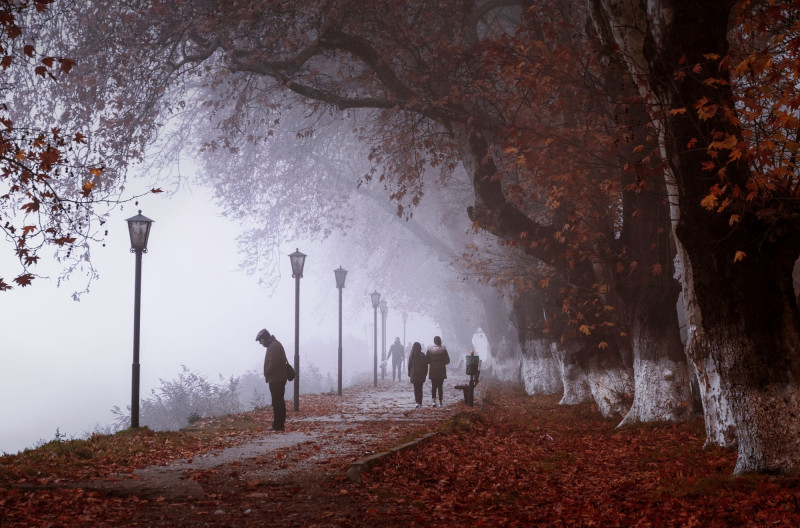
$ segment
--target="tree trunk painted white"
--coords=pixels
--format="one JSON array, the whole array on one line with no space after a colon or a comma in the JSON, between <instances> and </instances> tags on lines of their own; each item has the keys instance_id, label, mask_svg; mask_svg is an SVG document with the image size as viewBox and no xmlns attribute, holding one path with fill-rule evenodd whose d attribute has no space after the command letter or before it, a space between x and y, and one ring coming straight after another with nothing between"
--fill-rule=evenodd
<instances>
[{"instance_id":1,"label":"tree trunk painted white","mask_svg":"<svg viewBox=\"0 0 800 528\"><path fill-rule=\"evenodd\" d=\"M628 412L634 387L631 370L619 365L608 366L603 368L592 362L585 372L585 379L593 399L597 406L599 411L604 418L623 416Z\"/></svg>"},{"instance_id":2,"label":"tree trunk painted white","mask_svg":"<svg viewBox=\"0 0 800 528\"><path fill-rule=\"evenodd\" d=\"M521 380L521 365L519 357L505 358L496 358L492 357L491 362L492 370L494 377L500 381L512 383L519 383Z\"/></svg>"},{"instance_id":3,"label":"tree trunk painted white","mask_svg":"<svg viewBox=\"0 0 800 528\"><path fill-rule=\"evenodd\" d=\"M634 399L630 409L619 426L630 425L641 422L670 421L685 421L690 415L691 396L689 392L689 372L685 362L675 362L663 357L655 361L643 359L636 354L634 360L634 384L635 388Z\"/></svg>"},{"instance_id":4,"label":"tree trunk painted white","mask_svg":"<svg viewBox=\"0 0 800 528\"><path fill-rule=\"evenodd\" d=\"M560 393L564 387L559 366L559 361L554 355L555 345L550 339L540 338L535 338L526 341L523 345L523 352L521 356L521 371L526 393L530 395L543 395Z\"/></svg>"},{"instance_id":5,"label":"tree trunk painted white","mask_svg":"<svg viewBox=\"0 0 800 528\"><path fill-rule=\"evenodd\" d=\"M663 287L643 290L644 296L635 307L637 312L632 315L632 336L634 383L635 389L633 402L620 427L639 422L668 421L684 421L690 417L692 411L691 374L681 341L675 302L678 295L678 288L671 278L665 277Z\"/></svg>"},{"instance_id":6,"label":"tree trunk painted white","mask_svg":"<svg viewBox=\"0 0 800 528\"><path fill-rule=\"evenodd\" d=\"M703 406L706 437L705 445L715 445L725 447L735 447L737 443L737 437L736 426L727 393L722 391L720 376L713 361L708 358L693 363L697 378L700 397ZM690 330L690 334L695 332Z\"/></svg>"},{"instance_id":7,"label":"tree trunk painted white","mask_svg":"<svg viewBox=\"0 0 800 528\"><path fill-rule=\"evenodd\" d=\"M568 354L565 348L556 345L552 351L558 363L563 389L563 395L559 403L561 405L574 405L591 402L593 401L592 393L587 382L585 372L575 359L574 354Z\"/></svg>"},{"instance_id":8,"label":"tree trunk painted white","mask_svg":"<svg viewBox=\"0 0 800 528\"><path fill-rule=\"evenodd\" d=\"M719 373L714 362L709 356L699 353L698 328L702 328L702 318L692 286L692 270L681 243L677 240L678 252L676 260L676 275L681 282L683 291L681 297L685 319L686 341L685 347L687 356L692 362L697 380L703 412L706 435L706 445L715 445L723 447L735 447L737 443L736 427L729 401L729 394L721 389ZM676 192L671 178L670 180L670 192ZM679 216L679 212L674 212L673 215Z\"/></svg>"},{"instance_id":9,"label":"tree trunk painted white","mask_svg":"<svg viewBox=\"0 0 800 528\"><path fill-rule=\"evenodd\" d=\"M743 327L752 326L752 320L742 326L738 322L723 324L717 319L714 325L708 325L703 329L690 329L698 334L695 340L695 364L705 369L699 376L705 404L710 408L721 403L723 412L717 411L717 415L729 416L730 427L711 432L725 441L734 437L738 444L738 456L734 474L757 473L800 474L800 388L795 377L798 369L787 360L779 340L753 338ZM780 328L786 323L779 323L769 331L789 336L793 330ZM775 344L765 349L763 342ZM763 312L762 307L754 307L757 312ZM786 302L794 302L787 294ZM800 341L795 334L794 343Z\"/></svg>"}]
</instances>

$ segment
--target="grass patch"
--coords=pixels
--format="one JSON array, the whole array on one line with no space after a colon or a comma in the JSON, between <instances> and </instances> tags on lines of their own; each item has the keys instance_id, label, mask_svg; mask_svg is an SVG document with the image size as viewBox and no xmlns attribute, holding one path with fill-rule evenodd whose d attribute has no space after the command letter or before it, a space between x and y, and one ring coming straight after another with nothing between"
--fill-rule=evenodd
<instances>
[{"instance_id":1,"label":"grass patch","mask_svg":"<svg viewBox=\"0 0 800 528\"><path fill-rule=\"evenodd\" d=\"M201 439L179 432L153 432L146 428L134 430L124 430L112 435L92 434L88 439L68 440L53 440L34 449L27 449L17 455L7 455L0 457L0 482L43 481L58 479L80 480L118 472L130 471L134 468L182 457L203 449L204 443Z\"/></svg>"}]
</instances>

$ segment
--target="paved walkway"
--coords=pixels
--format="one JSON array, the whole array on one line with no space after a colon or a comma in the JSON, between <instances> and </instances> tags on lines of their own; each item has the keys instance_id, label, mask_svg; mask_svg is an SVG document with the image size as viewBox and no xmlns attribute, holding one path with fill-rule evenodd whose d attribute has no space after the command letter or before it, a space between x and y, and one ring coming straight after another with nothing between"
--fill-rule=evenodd
<instances>
[{"instance_id":1,"label":"paved walkway","mask_svg":"<svg viewBox=\"0 0 800 528\"><path fill-rule=\"evenodd\" d=\"M303 463L284 467L274 464L265 465L261 470L251 470L251 477L269 481L283 479L292 472L314 470L316 464L324 463L326 458L351 456L355 459L366 458L376 454L377 449L359 452L362 446L373 444L377 436L358 425L381 423L381 430L389 431L393 428L408 430L416 425L440 421L450 415L455 404L463 401L463 393L453 386L468 381L466 375L451 375L445 384L445 408L435 408L430 405L430 392L425 392L424 407L416 410L413 398L413 389L408 379L398 382L379 380L378 388L364 387L343 398L340 411L328 415L297 418L287 417L287 431L282 433L268 432L257 438L236 446L159 466L152 466L135 471L129 478L76 484L81 487L101 490L111 494L134 495L144 498L163 497L167 500L200 499L204 497L203 487L191 477L195 472L229 466L237 466L256 458L272 459L283 450L308 443L313 444L318 454ZM293 423L308 425L296 430L291 429ZM379 450L388 449L394 446L381 446ZM429 382L425 388L430 390Z\"/></svg>"}]
</instances>

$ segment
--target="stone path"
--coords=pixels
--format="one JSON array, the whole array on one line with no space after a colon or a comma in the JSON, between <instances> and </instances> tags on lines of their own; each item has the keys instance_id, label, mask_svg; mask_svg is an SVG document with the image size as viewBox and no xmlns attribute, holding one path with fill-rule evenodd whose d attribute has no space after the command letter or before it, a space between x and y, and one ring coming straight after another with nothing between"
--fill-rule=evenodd
<instances>
[{"instance_id":1,"label":"stone path","mask_svg":"<svg viewBox=\"0 0 800 528\"><path fill-rule=\"evenodd\" d=\"M263 436L236 446L163 465L136 470L132 475L113 480L75 483L80 488L100 490L113 495L135 495L142 498L163 498L167 500L203 499L205 495L201 484L191 477L195 472L226 467L240 467L247 463L248 477L264 481L279 480L294 472L312 471L327 458L352 455L357 459L348 475L354 479L377 459L399 449L404 449L429 436L429 434L399 446L390 446L372 451L358 452L362 446L370 443L369 433L360 430L357 425L380 422L386 429L402 425L403 429L435 421L440 421L451 413L454 404L463 400L463 394L453 386L468 381L467 376L451 375L445 384L445 408L430 407L430 393L425 394L425 407L416 410L413 399L413 390L407 379L401 382L381 381L376 389L371 387L358 392L357 396L343 399L340 411L329 415L294 419L287 417L287 432L265 432ZM284 467L264 463L260 464L258 459L271 460L281 451L303 444L313 444L317 454L303 463ZM292 423L304 424L303 430L292 430Z\"/></svg>"}]
</instances>

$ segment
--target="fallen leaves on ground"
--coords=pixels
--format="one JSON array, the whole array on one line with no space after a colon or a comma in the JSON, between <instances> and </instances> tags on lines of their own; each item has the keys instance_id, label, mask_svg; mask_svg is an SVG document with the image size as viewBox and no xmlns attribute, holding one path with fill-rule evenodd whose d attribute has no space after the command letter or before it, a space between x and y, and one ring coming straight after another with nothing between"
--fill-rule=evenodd
<instances>
[{"instance_id":1,"label":"fallen leaves on ground","mask_svg":"<svg viewBox=\"0 0 800 528\"><path fill-rule=\"evenodd\" d=\"M145 499L132 495L115 496L71 487L69 482L123 474L145 464L166 463L264 435L272 417L269 410L203 420L187 431L161 434L143 430L60 445L46 445L13 457L0 457L0 526L301 526L350 527L379 525L383 528L421 526L800 526L800 479L763 476L732 477L736 453L731 449L705 448L702 420L684 424L646 424L617 430L615 421L603 420L591 406L559 406L557 397L528 397L517 387L483 384L475 408L460 403L445 411L428 409L382 415L387 409L371 409L369 420L334 424L321 418L353 413L352 401L370 397L371 387L354 388L342 398L332 395L303 396L302 413L288 413L291 429L309 435L308 441L261 456L187 474L185 478L200 483L206 496L195 500ZM352 461L378 451L384 451L419 437L432 428L439 432L424 442L383 459L354 484L345 475ZM438 417L421 425L413 416Z\"/></svg>"},{"instance_id":2,"label":"fallen leaves on ground","mask_svg":"<svg viewBox=\"0 0 800 528\"><path fill-rule=\"evenodd\" d=\"M732 477L736 454L733 449L703 448L705 436L701 419L689 424L644 424L616 430L616 422L603 420L590 406L569 407L557 405L558 398L529 397L504 389L495 389L490 392L492 403L456 414L439 435L419 449L402 452L364 477L364 484L377 507L376 519L389 514L402 517L399 526L800 526L800 479L758 476Z\"/></svg>"}]
</instances>

